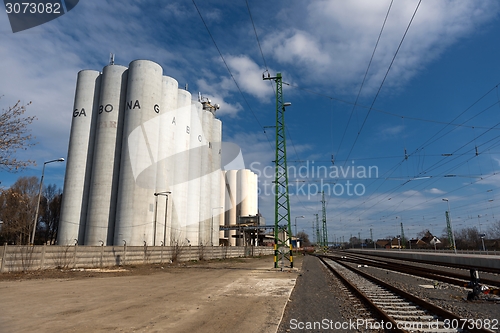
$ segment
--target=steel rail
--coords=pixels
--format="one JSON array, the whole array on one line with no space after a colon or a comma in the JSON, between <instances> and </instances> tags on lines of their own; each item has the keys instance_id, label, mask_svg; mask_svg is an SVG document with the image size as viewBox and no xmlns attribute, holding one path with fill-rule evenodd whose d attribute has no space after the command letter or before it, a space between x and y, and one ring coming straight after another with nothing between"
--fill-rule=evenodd
<instances>
[{"instance_id":1,"label":"steel rail","mask_svg":"<svg viewBox=\"0 0 500 333\"><path fill-rule=\"evenodd\" d=\"M322 256L317 256L328 269L338 278L353 292L364 302L362 303L368 304L375 314L379 316L380 319L387 321L392 323L393 327L396 327L393 332L406 333L408 332L397 328L397 322L388 314L381 308L372 302L370 298L363 292L352 283L340 274L332 267L325 262Z\"/></svg>"},{"instance_id":2,"label":"steel rail","mask_svg":"<svg viewBox=\"0 0 500 333\"><path fill-rule=\"evenodd\" d=\"M464 287L471 278L467 275L454 272L443 271L435 269L427 268L423 271L422 267L418 267L401 263L391 262L387 260L378 258L374 259L369 259L350 254L347 254L353 259L343 258L343 260L355 263L355 260L359 260L360 262L381 268L389 269L400 272L407 273L418 276L432 279L463 287ZM496 287L500 287L500 281L497 281L485 278L481 278L481 283Z\"/></svg>"},{"instance_id":3,"label":"steel rail","mask_svg":"<svg viewBox=\"0 0 500 333\"><path fill-rule=\"evenodd\" d=\"M454 320L458 320L460 323L461 318L454 314L433 304L428 302L400 289L374 277L366 273L349 266L342 262L334 258L330 258L322 255L318 255L318 258L332 271L336 271L328 265L324 260L325 257L336 262L342 266L355 273L378 285L383 287L408 300L418 305L422 308L444 319ZM480 329L474 328L476 329L467 329L468 332L475 333L494 333L494 331L487 329L482 328ZM365 300L371 305L372 303L369 299ZM336 276L341 275L337 273Z\"/></svg>"}]
</instances>

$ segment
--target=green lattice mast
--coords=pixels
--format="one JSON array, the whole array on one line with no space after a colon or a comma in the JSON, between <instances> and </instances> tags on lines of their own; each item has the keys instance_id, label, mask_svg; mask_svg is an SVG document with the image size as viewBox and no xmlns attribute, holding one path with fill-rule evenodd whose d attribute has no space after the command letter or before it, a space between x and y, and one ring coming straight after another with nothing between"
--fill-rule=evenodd
<instances>
[{"instance_id":1,"label":"green lattice mast","mask_svg":"<svg viewBox=\"0 0 500 333\"><path fill-rule=\"evenodd\" d=\"M274 267L278 269L278 263L280 255L290 261L290 267L293 267L293 256L292 252L290 210L288 187L288 179L286 149L285 122L285 108L290 103L284 103L282 85L282 78L281 73L277 73L275 77L264 77L264 80L275 80L276 84L276 145L275 168L275 226L274 230L275 244Z\"/></svg>"}]
</instances>

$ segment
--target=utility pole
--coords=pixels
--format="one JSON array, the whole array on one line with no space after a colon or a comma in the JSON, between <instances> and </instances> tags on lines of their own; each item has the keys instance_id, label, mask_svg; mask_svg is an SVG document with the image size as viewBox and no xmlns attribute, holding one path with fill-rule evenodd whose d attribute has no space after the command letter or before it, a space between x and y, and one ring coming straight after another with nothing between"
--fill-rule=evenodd
<instances>
[{"instance_id":1,"label":"utility pole","mask_svg":"<svg viewBox=\"0 0 500 333\"><path fill-rule=\"evenodd\" d=\"M406 243L405 241L407 240L405 240L404 229L402 221L400 224L401 228L401 240L404 247Z\"/></svg>"},{"instance_id":2,"label":"utility pole","mask_svg":"<svg viewBox=\"0 0 500 333\"><path fill-rule=\"evenodd\" d=\"M455 250L456 252L456 248L454 247L452 230L450 221L449 212L450 211L446 211L445 214L447 225L447 231L448 241L450 248Z\"/></svg>"},{"instance_id":3,"label":"utility pole","mask_svg":"<svg viewBox=\"0 0 500 333\"><path fill-rule=\"evenodd\" d=\"M312 221L312 231L311 236L313 240L313 243L315 243L318 241L314 238L316 238L316 235L314 231L314 221Z\"/></svg>"},{"instance_id":4,"label":"utility pole","mask_svg":"<svg viewBox=\"0 0 500 333\"><path fill-rule=\"evenodd\" d=\"M327 232L326 213L326 209L324 191L322 191L322 231L323 245L325 248L326 250L328 247L328 236Z\"/></svg>"},{"instance_id":5,"label":"utility pole","mask_svg":"<svg viewBox=\"0 0 500 333\"><path fill-rule=\"evenodd\" d=\"M319 224L319 216L318 214L314 214L316 217L316 242L317 246L321 247L322 245L322 240L320 235Z\"/></svg>"},{"instance_id":6,"label":"utility pole","mask_svg":"<svg viewBox=\"0 0 500 333\"><path fill-rule=\"evenodd\" d=\"M281 256L287 258L290 262L290 267L293 268L293 260L291 236L292 232L290 217L290 208L288 188L288 176L286 150L285 121L285 107L290 106L292 103L285 103L283 98L282 81L281 73L277 73L275 77L267 76L263 76L263 80L274 80L276 83L276 140L275 165L275 219L274 236L275 240L274 257L274 267L278 269L278 258ZM280 236L280 228L282 232Z\"/></svg>"},{"instance_id":7,"label":"utility pole","mask_svg":"<svg viewBox=\"0 0 500 333\"><path fill-rule=\"evenodd\" d=\"M370 237L374 245L374 249L376 249L376 244L373 238L373 235L372 228L370 228Z\"/></svg>"}]
</instances>

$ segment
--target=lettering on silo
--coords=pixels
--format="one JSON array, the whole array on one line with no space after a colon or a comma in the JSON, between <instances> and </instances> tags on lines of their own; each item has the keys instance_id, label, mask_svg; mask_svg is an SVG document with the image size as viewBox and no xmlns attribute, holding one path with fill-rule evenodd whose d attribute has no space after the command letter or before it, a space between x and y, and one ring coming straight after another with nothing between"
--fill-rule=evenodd
<instances>
[{"instance_id":1,"label":"lettering on silo","mask_svg":"<svg viewBox=\"0 0 500 333\"><path fill-rule=\"evenodd\" d=\"M135 108L141 109L141 108L140 104L138 100L137 99L133 105L132 106L133 101L127 102L127 108L130 109L137 109Z\"/></svg>"},{"instance_id":2,"label":"lettering on silo","mask_svg":"<svg viewBox=\"0 0 500 333\"><path fill-rule=\"evenodd\" d=\"M100 105L99 108L99 114L100 114L104 111L109 113L109 112L113 111L114 108L113 105L109 104L104 105L106 106Z\"/></svg>"},{"instance_id":3,"label":"lettering on silo","mask_svg":"<svg viewBox=\"0 0 500 333\"><path fill-rule=\"evenodd\" d=\"M78 111L78 109L75 109L73 113L73 117L79 117L83 115L84 116L86 116L86 113L84 108L82 108L81 111Z\"/></svg>"}]
</instances>

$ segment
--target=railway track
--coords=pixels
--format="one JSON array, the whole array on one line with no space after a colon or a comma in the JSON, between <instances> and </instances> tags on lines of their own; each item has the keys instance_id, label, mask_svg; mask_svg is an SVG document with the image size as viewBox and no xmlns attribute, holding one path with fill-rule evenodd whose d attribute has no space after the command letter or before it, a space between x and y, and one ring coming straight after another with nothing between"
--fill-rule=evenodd
<instances>
[{"instance_id":1,"label":"railway track","mask_svg":"<svg viewBox=\"0 0 500 333\"><path fill-rule=\"evenodd\" d=\"M450 312L395 287L356 269L342 263L337 260L323 256L318 257L331 272L335 275L370 308L377 318L373 320L364 319L357 323L362 330L379 330L391 332L474 332L493 332L493 323L480 321L469 321L462 319Z\"/></svg>"},{"instance_id":2,"label":"railway track","mask_svg":"<svg viewBox=\"0 0 500 333\"><path fill-rule=\"evenodd\" d=\"M414 263L417 263L430 265L435 266L437 265L441 267L447 267L457 269L462 269L467 270L471 268L470 266L460 264L452 263L437 263L434 261L425 260L419 259L405 259L405 261L410 261ZM489 267L483 267L481 270L482 272L496 274L500 274L500 270L499 268ZM366 253L362 255L364 256L373 257L373 258L380 259L381 257L371 253ZM388 259L398 260L399 259L393 258L385 258ZM342 252L345 253L354 254L345 251Z\"/></svg>"},{"instance_id":3,"label":"railway track","mask_svg":"<svg viewBox=\"0 0 500 333\"><path fill-rule=\"evenodd\" d=\"M469 276L464 273L447 270L446 271L435 268L421 267L413 265L409 265L401 262L395 262L389 259L373 258L367 258L362 256L346 253L342 253L341 260L353 263L367 265L399 272L443 282L462 287L470 281L470 274ZM500 281L486 278L481 278L481 283L487 285L491 288L500 288Z\"/></svg>"}]
</instances>

